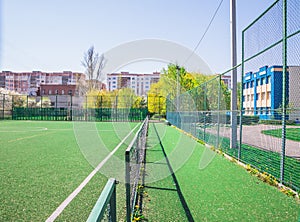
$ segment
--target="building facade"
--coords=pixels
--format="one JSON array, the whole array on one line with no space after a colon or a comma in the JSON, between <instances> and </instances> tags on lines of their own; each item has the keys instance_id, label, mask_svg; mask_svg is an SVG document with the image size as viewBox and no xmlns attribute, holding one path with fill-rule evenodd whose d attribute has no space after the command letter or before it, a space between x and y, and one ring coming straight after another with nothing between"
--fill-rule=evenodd
<instances>
[{"instance_id":1,"label":"building facade","mask_svg":"<svg viewBox=\"0 0 300 222\"><path fill-rule=\"evenodd\" d=\"M155 72L151 74L135 74L127 72L122 72L120 73L115 73L107 74L107 88L110 92L111 91L123 88L131 88L137 95L142 96L146 95L150 89L151 84L156 83L158 82L160 78L160 74L159 72Z\"/></svg>"},{"instance_id":2,"label":"building facade","mask_svg":"<svg viewBox=\"0 0 300 222\"><path fill-rule=\"evenodd\" d=\"M74 73L70 71L56 72L51 73L38 71L28 72L23 72L19 73L8 71L2 71L0 74L0 87L4 88L8 90L15 91L21 94L32 95L36 95L39 89L42 84L49 85L57 85L55 86L62 85L66 86L69 85L76 85L80 79L85 79L85 75L81 73Z\"/></svg>"},{"instance_id":3,"label":"building facade","mask_svg":"<svg viewBox=\"0 0 300 222\"><path fill-rule=\"evenodd\" d=\"M231 89L231 76L223 75L222 74L221 79L227 87L229 89Z\"/></svg>"},{"instance_id":4,"label":"building facade","mask_svg":"<svg viewBox=\"0 0 300 222\"><path fill-rule=\"evenodd\" d=\"M258 72L252 73L253 72L246 73L243 79L243 106L245 115L252 115L259 116L260 119L281 119L280 109L282 102L282 93L283 85L282 70L283 70L282 66L265 66L260 68ZM285 99L288 105L300 108L300 84L300 68L297 66L288 67L288 69L286 76L286 82L285 86L286 90L286 95ZM294 119L299 118L297 111L287 113L289 114L288 119Z\"/></svg>"},{"instance_id":5,"label":"building facade","mask_svg":"<svg viewBox=\"0 0 300 222\"><path fill-rule=\"evenodd\" d=\"M78 95L78 91L76 87L76 85L64 85L58 84L60 85L46 84L41 84L38 91L37 95L40 96L57 95L72 95L72 96L76 95L76 96Z\"/></svg>"}]
</instances>

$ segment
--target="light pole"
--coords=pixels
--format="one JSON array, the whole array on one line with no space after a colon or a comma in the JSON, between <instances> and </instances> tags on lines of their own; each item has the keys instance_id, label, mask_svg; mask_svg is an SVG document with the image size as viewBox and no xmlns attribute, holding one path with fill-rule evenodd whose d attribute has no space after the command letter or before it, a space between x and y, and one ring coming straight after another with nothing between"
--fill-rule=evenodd
<instances>
[{"instance_id":1,"label":"light pole","mask_svg":"<svg viewBox=\"0 0 300 222\"><path fill-rule=\"evenodd\" d=\"M230 20L231 36L231 51L232 61L231 59L232 64L231 85L232 90L231 91L231 131L230 148L237 148L237 72L236 68L237 62L236 39L236 1L234 0L230 0L230 16L231 22Z\"/></svg>"}]
</instances>

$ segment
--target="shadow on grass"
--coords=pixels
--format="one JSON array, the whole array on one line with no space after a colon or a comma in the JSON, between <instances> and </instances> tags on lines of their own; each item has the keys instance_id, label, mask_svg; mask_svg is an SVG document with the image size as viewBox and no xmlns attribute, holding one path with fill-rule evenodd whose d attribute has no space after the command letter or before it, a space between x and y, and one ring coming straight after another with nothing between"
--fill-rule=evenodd
<instances>
[{"instance_id":1,"label":"shadow on grass","mask_svg":"<svg viewBox=\"0 0 300 222\"><path fill-rule=\"evenodd\" d=\"M177 189L167 188L157 187L149 186L145 186L145 188L152 189L160 190L171 191L177 191Z\"/></svg>"},{"instance_id":2,"label":"shadow on grass","mask_svg":"<svg viewBox=\"0 0 300 222\"><path fill-rule=\"evenodd\" d=\"M161 148L170 172L176 189L164 188L152 187L148 187L148 188L164 190L171 191L177 191L180 201L185 212L187 218L190 222L194 221L194 219L189 208L187 203L184 197L182 192L175 174L173 170L162 143L157 130L154 123L152 123L159 142Z\"/></svg>"}]
</instances>

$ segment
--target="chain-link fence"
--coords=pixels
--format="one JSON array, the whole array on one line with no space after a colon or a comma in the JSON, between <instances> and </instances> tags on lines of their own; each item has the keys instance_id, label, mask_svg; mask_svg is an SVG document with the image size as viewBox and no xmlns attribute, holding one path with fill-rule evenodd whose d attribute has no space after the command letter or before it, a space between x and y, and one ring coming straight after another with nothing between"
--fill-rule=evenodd
<instances>
[{"instance_id":1,"label":"chain-link fence","mask_svg":"<svg viewBox=\"0 0 300 222\"><path fill-rule=\"evenodd\" d=\"M298 191L300 190L300 88L300 2L296 0L277 0L269 8L242 32L243 39L242 54L242 63L192 90L184 93L171 100L167 100L167 120L173 124L198 138L247 164L257 168L274 176L281 182ZM241 76L241 80L238 84L238 110L230 110L231 87L225 84L227 75L231 75L232 71L236 71ZM230 123L233 117L237 118L237 127ZM235 137L238 147L231 146ZM236 137L231 136L236 133Z\"/></svg>"},{"instance_id":2,"label":"chain-link fence","mask_svg":"<svg viewBox=\"0 0 300 222\"><path fill-rule=\"evenodd\" d=\"M142 121L148 114L147 106L134 98L130 96L83 96L61 95L37 96L33 97L24 95L4 95L0 94L0 119L27 120L63 120L72 121L70 120L79 121Z\"/></svg>"},{"instance_id":3,"label":"chain-link fence","mask_svg":"<svg viewBox=\"0 0 300 222\"><path fill-rule=\"evenodd\" d=\"M10 96L4 94L0 94L0 120L9 119L11 119L12 113L12 101Z\"/></svg>"}]
</instances>

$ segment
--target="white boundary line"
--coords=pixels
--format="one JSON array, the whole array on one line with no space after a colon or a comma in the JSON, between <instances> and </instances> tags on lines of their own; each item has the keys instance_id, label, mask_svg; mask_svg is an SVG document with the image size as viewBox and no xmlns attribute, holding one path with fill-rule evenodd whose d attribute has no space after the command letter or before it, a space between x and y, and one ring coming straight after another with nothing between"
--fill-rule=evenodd
<instances>
[{"instance_id":1,"label":"white boundary line","mask_svg":"<svg viewBox=\"0 0 300 222\"><path fill-rule=\"evenodd\" d=\"M124 142L132 133L139 125L138 123L121 142L115 147L113 151L110 152L106 158L101 161L98 165L84 180L70 195L66 198L52 214L47 218L46 222L53 222L62 212L68 205L79 193L88 183L92 178L100 169L107 161L119 148Z\"/></svg>"}]
</instances>

